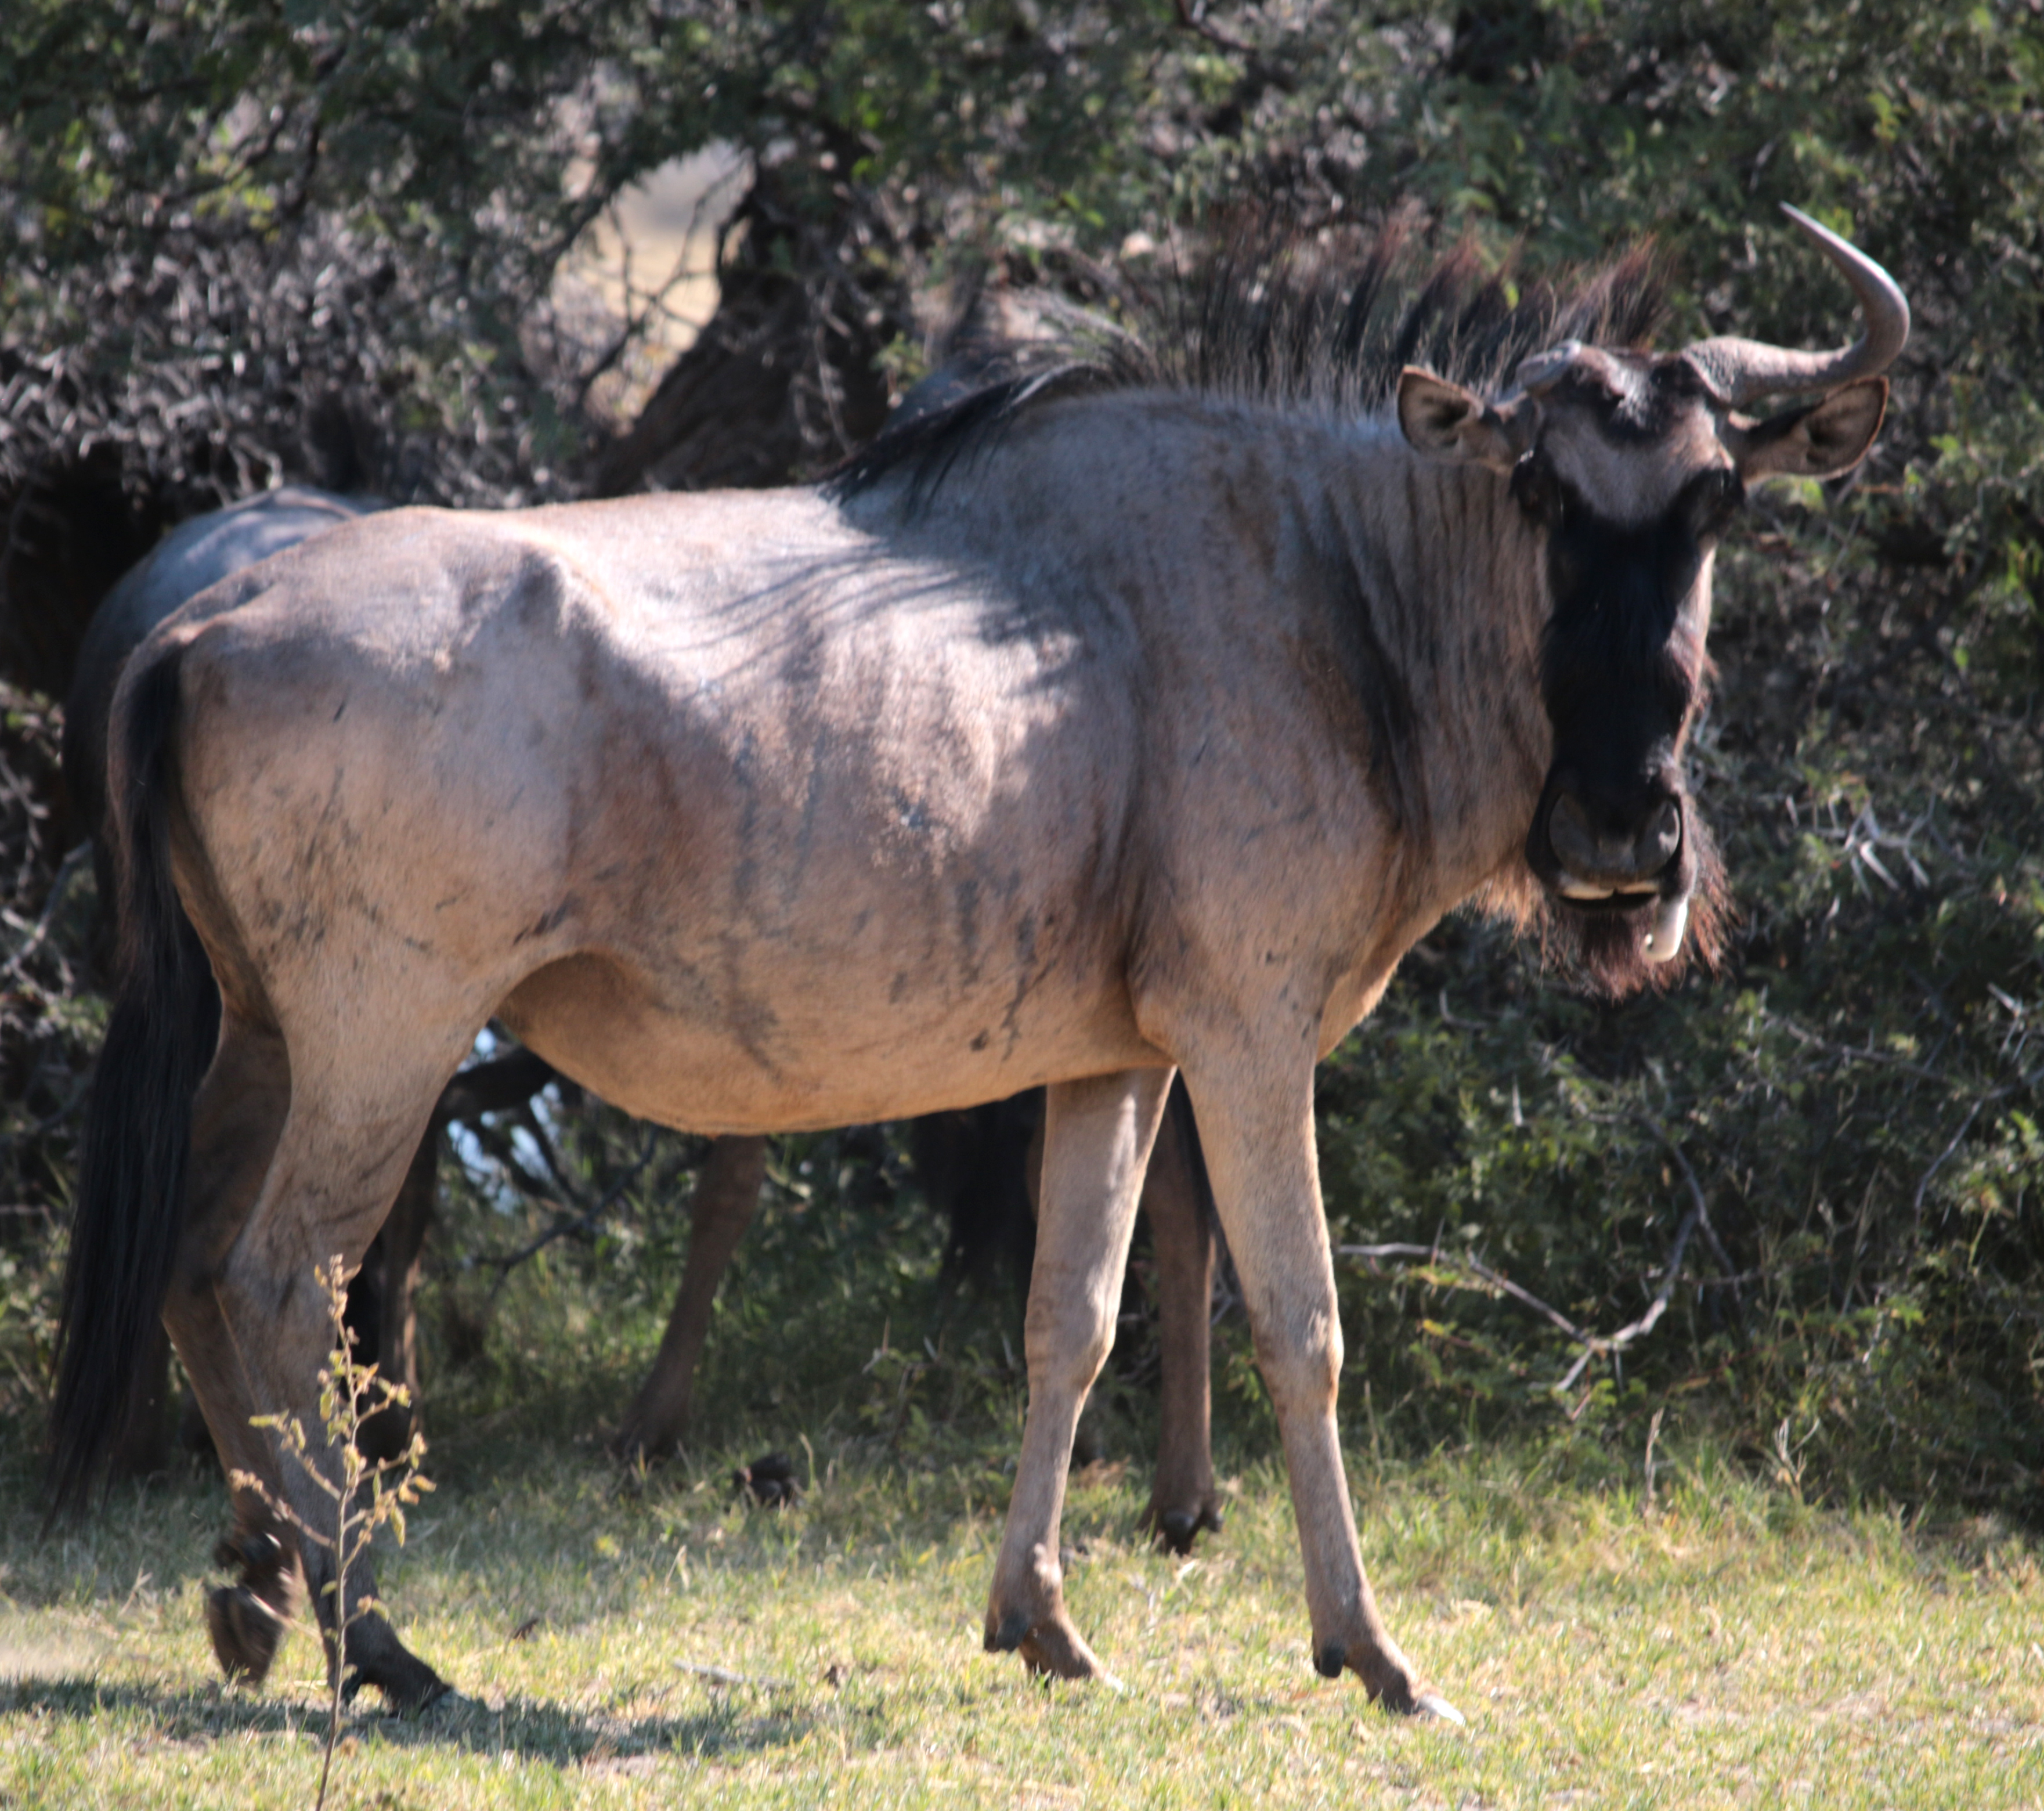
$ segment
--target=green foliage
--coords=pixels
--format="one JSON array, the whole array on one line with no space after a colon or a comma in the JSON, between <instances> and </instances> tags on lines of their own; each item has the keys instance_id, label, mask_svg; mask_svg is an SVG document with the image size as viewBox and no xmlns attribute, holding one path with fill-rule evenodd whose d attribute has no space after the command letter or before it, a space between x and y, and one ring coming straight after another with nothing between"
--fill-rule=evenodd
<instances>
[{"instance_id":1,"label":"green foliage","mask_svg":"<svg viewBox=\"0 0 2044 1811\"><path fill-rule=\"evenodd\" d=\"M1416 197L1421 229L1546 274L1652 233L1677 284L1669 341L1719 331L1831 344L1848 331L1839 284L1778 225L1785 199L1849 232L1898 275L1917 318L1875 456L1842 484L1765 491L1719 560L1716 699L1695 748L1700 793L1726 852L1742 921L1727 974L1616 1008L1575 1001L1534 975L1493 929L1457 920L1417 950L1377 1015L1323 1072L1321 1152L1336 1244L1439 1246L1438 1261L1345 1271L1350 1403L1396 1450L1515 1425L1626 1443L1665 1402L1713 1421L1749 1463L1812 1494L1947 1499L2044 1514L2044 1235L2034 1028L2044 986L2044 37L2028 0L1930 8L1897 0L1545 0L1112 6L1076 0L668 0L668 4L332 6L28 0L0 13L0 344L108 370L169 368L194 348L223 384L239 346L232 305L190 322L133 300L152 248L182 237L230 248L218 288L254 290L291 245L361 275L344 296L306 283L300 338L264 325L253 363L281 368L319 341L321 310L370 323L336 358L386 386L394 424L515 448L463 496L557 492L587 425L528 359L558 252L622 184L671 155L724 139L774 167L792 205L824 219L868 210L893 224L868 249L909 284L989 259L1105 300L1150 268L1133 234L1188 252L1231 206L1278 199L1315 220L1379 213ZM706 1439L733 1444L829 1417L881 1445L1008 1428L1018 1390L1000 1313L946 1309L934 1232L889 1148L836 1136L791 1141L719 1311L701 1395ZM499 1284L488 1262L548 1223L498 1169L455 1184L436 1282L434 1390L486 1413L574 1364L587 1419L609 1417L650 1350L680 1262L686 1148L665 1144L591 1244L560 1241ZM1692 1174L1717 1243L1696 1232L1661 1321L1555 1395L1581 1344L1468 1268L1477 1258L1591 1334L1639 1320L1694 1207ZM574 1101L551 1120L576 1205L602 1199L636 1159L640 1133ZM60 1209L68 1175L56 1065L33 1109L5 1097L25 1201ZM11 1245L0 1342L17 1375L33 1375L48 1259ZM1223 1440L1267 1442L1268 1417L1240 1330L1222 1329ZM42 952L43 1024L83 1040L95 1009L58 986ZM1108 1422L1132 1448L1145 1412L1138 1388L1111 1392Z\"/></svg>"}]
</instances>

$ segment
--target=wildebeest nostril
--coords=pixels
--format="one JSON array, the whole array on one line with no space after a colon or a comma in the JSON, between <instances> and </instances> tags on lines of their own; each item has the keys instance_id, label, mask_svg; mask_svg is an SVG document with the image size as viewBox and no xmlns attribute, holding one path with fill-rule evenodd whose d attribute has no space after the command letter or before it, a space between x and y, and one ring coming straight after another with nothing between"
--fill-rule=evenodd
<instances>
[{"instance_id":1,"label":"wildebeest nostril","mask_svg":"<svg viewBox=\"0 0 2044 1811\"><path fill-rule=\"evenodd\" d=\"M1572 794L1564 792L1555 799L1548 819L1548 835L1551 851L1564 868L1583 875L1593 874L1604 864L1605 852L1582 803Z\"/></svg>"},{"instance_id":2,"label":"wildebeest nostril","mask_svg":"<svg viewBox=\"0 0 2044 1811\"><path fill-rule=\"evenodd\" d=\"M1574 794L1565 792L1557 796L1548 817L1548 840L1554 859L1571 879L1588 885L1600 883L1609 887L1623 887L1658 874L1677 855L1681 840L1681 813L1678 802L1666 798L1641 821L1635 820L1597 825L1587 806Z\"/></svg>"},{"instance_id":3,"label":"wildebeest nostril","mask_svg":"<svg viewBox=\"0 0 2044 1811\"><path fill-rule=\"evenodd\" d=\"M1681 813L1677 801L1667 798L1652 815L1639 841L1639 854L1656 870L1672 859L1680 847L1681 835Z\"/></svg>"}]
</instances>

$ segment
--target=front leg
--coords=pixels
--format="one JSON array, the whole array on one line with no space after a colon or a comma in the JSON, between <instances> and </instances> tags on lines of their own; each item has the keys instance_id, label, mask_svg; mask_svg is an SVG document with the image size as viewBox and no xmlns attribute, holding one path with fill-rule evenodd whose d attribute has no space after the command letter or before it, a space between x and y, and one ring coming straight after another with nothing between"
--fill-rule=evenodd
<instances>
[{"instance_id":1,"label":"front leg","mask_svg":"<svg viewBox=\"0 0 2044 1811\"><path fill-rule=\"evenodd\" d=\"M1058 1533L1072 1444L1085 1398L1111 1347L1137 1199L1170 1078L1170 1070L1145 1070L1055 1086L1048 1090L1039 1223L1025 1330L1030 1396L1016 1483L986 1620L984 1642L988 1651L1019 1651L1032 1670L1067 1678L1101 1677L1105 1670L1070 1621L1062 1601Z\"/></svg>"},{"instance_id":2,"label":"front leg","mask_svg":"<svg viewBox=\"0 0 2044 1811\"><path fill-rule=\"evenodd\" d=\"M1186 1067L1217 1209L1244 1292L1260 1367L1278 1414L1302 1550L1316 1669L1327 1678L1353 1670L1372 1696L1395 1710L1462 1721L1449 1704L1425 1688L1382 1622L1362 1563L1339 1441L1335 1406L1343 1348L1317 1172L1309 1067L1251 1061Z\"/></svg>"}]
</instances>

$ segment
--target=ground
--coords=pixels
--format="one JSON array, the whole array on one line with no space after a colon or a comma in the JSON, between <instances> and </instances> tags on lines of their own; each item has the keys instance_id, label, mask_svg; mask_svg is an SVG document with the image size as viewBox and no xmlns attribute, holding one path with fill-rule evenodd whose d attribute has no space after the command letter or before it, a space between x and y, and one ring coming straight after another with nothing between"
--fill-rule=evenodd
<instances>
[{"instance_id":1,"label":"ground","mask_svg":"<svg viewBox=\"0 0 2044 1811\"><path fill-rule=\"evenodd\" d=\"M1258 1459L1228 1479L1228 1525L1189 1563L1151 1553L1136 1534L1143 1483L1135 1466L1104 1461L1082 1475L1066 1523L1074 1613L1126 1690L1035 1684L1012 1659L982 1655L978 1634L1005 1485L992 1451L958 1462L874 1456L870 1440L845 1437L799 1454L803 1502L778 1513L736 1502L724 1451L646 1476L619 1473L591 1441L529 1438L477 1423L435 1449L440 1481L382 1579L402 1628L463 1694L413 1722L357 1706L336 1763L332 1802L344 1805L1180 1804L2033 1805L2044 1801L2044 1575L2033 1544L1988 1523L1914 1528L1893 1513L1821 1513L1697 1450L1663 1450L1650 1508L1635 1481L1576 1464L1564 1440L1386 1464L1352 1455L1366 1559L1393 1631L1470 1721L1466 1731L1393 1721L1311 1669L1295 1540L1281 1476ZM199 1471L117 1493L104 1517L41 1540L25 1467L6 1466L0 1555L0 1804L304 1805L313 1798L324 1726L316 1643L302 1629L262 1693L222 1688L207 1653L200 1600L221 1489Z\"/></svg>"}]
</instances>

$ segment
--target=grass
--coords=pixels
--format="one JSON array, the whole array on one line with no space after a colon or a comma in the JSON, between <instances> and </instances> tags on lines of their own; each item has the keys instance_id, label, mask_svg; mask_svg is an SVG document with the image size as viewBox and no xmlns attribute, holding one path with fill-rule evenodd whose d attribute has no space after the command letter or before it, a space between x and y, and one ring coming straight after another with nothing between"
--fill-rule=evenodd
<instances>
[{"instance_id":1,"label":"grass","mask_svg":"<svg viewBox=\"0 0 2044 1811\"><path fill-rule=\"evenodd\" d=\"M1228 1525L1190 1563L1151 1553L1137 1531L1155 1428L1141 1334L1126 1337L1088 1421L1105 1459L1078 1475L1065 1522L1070 1597L1078 1622L1128 1691L1041 1684L979 1644L1023 1408L1012 1311L974 1305L939 1286L939 1239L920 1210L828 1212L795 1192L831 1153L820 1141L790 1171L725 1287L698 1397L701 1447L653 1474L620 1473L598 1443L655 1342L679 1257L667 1213L630 1222L590 1251L555 1248L491 1294L485 1271L447 1262L426 1298L429 1498L378 1579L403 1635L463 1695L413 1722L352 1712L329 1801L340 1806L1293 1805L2044 1806L2044 1560L2031 1537L1994 1523L1807 1505L1792 1466L1767 1482L1727 1456L1692 1403L1662 1430L1654 1504L1642 1501L1642 1452L1652 1403L1600 1397L1573 1423L1536 1404L1508 1440L1433 1444L1455 1418L1450 1391L1369 1407L1359 1376L1346 1384L1352 1477L1367 1564L1389 1626L1416 1662L1470 1720L1466 1732L1394 1721L1311 1670L1296 1532L1239 1321L1221 1327L1215 1408ZM319 1775L325 1682L310 1629L295 1633L261 1692L222 1686L203 1631L207 1554L225 1518L225 1491L209 1467L119 1490L96 1519L40 1536L31 1421L0 1422L0 1805L310 1806ZM786 1513L735 1501L731 1469L771 1445L790 1450L809 1489ZM444 1213L443 1250L492 1249L513 1233Z\"/></svg>"},{"instance_id":2,"label":"grass","mask_svg":"<svg viewBox=\"0 0 2044 1811\"><path fill-rule=\"evenodd\" d=\"M1394 1632L1471 1720L1466 1732L1394 1721L1311 1671L1294 1533L1280 1476L1255 1462L1231 1481L1228 1528L1189 1564L1147 1551L1134 1527L1143 1493L1135 1469L1096 1464L1075 1489L1066 1523L1074 1613L1128 1690L1035 1684L1013 1660L981 1653L978 1627L1004 1506L984 1461L878 1463L856 1438L815 1451L815 1485L798 1509L778 1513L733 1502L725 1453L645 1478L620 1476L590 1445L474 1425L442 1441L440 1490L381 1579L408 1639L457 1684L464 1700L410 1723L357 1711L336 1763L334 1802L349 1805L1242 1804L2034 1805L2044 1801L2044 1584L2034 1548L1992 1526L1906 1530L1892 1515L1823 1513L1679 1447L1648 1513L1631 1487L1577 1477L1562 1443L1355 1468L1367 1562ZM25 1467L7 1467L0 1605L0 1804L308 1805L318 1774L322 1682L310 1633L295 1634L264 1691L222 1689L202 1632L203 1561L225 1496L198 1475L122 1493L98 1521L40 1542Z\"/></svg>"}]
</instances>

